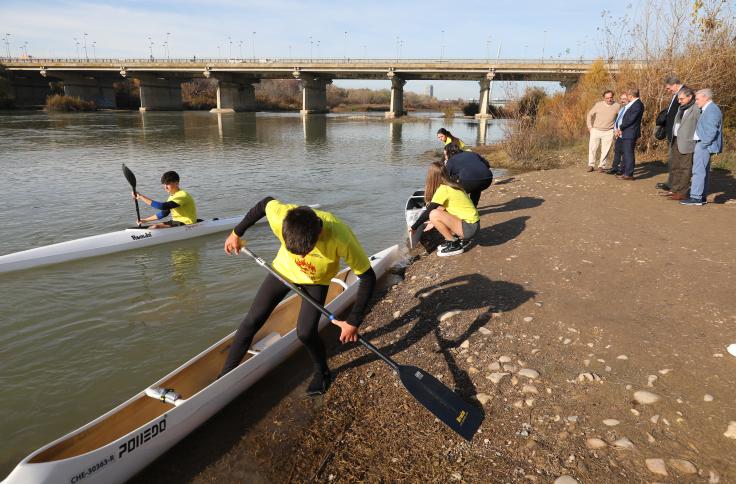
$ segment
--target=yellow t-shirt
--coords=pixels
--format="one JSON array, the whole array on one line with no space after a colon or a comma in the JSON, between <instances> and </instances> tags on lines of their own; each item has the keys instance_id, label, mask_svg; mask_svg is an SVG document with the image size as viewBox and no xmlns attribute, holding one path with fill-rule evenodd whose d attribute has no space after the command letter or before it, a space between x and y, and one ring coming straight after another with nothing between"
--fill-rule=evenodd
<instances>
[{"instance_id":1,"label":"yellow t-shirt","mask_svg":"<svg viewBox=\"0 0 736 484\"><path fill-rule=\"evenodd\" d=\"M192 197L185 190L180 190L168 197L167 201L172 201L177 203L179 207L170 210L172 220L187 224L192 224L196 222L197 218L197 213L195 203Z\"/></svg>"},{"instance_id":2,"label":"yellow t-shirt","mask_svg":"<svg viewBox=\"0 0 736 484\"><path fill-rule=\"evenodd\" d=\"M431 203L436 203L443 206L448 213L457 217L471 224L479 221L480 217L477 209L473 204L467 193L462 190L456 189L443 184L438 187L431 200Z\"/></svg>"},{"instance_id":3,"label":"yellow t-shirt","mask_svg":"<svg viewBox=\"0 0 736 484\"><path fill-rule=\"evenodd\" d=\"M467 149L465 144L462 140L458 139L453 139L449 137L446 136L446 138L444 144L447 145L453 142L455 142L461 150L467 151L471 150Z\"/></svg>"},{"instance_id":4,"label":"yellow t-shirt","mask_svg":"<svg viewBox=\"0 0 736 484\"><path fill-rule=\"evenodd\" d=\"M357 275L363 274L371 268L370 262L362 247L350 228L336 216L327 212L315 210L316 215L322 220L323 227L314 249L304 257L289 252L285 247L282 232L283 221L288 211L298 206L291 204L285 204L277 200L270 200L266 206L266 217L273 232L282 244L272 264L275 270L290 281L297 284L315 284L328 285L340 268L341 257L353 271Z\"/></svg>"}]
</instances>

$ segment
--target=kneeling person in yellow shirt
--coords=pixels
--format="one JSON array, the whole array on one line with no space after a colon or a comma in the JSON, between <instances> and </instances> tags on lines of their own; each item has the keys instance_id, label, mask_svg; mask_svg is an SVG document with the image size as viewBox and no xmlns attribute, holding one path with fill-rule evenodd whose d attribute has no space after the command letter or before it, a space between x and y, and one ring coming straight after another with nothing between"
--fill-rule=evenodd
<instances>
[{"instance_id":1,"label":"kneeling person in yellow shirt","mask_svg":"<svg viewBox=\"0 0 736 484\"><path fill-rule=\"evenodd\" d=\"M340 342L357 341L359 325L368 302L375 286L376 277L369 260L359 242L349 227L333 214L303 206L286 204L267 196L250 210L225 241L224 249L228 255L239 254L244 244L242 237L248 228L265 216L274 234L282 244L271 266L283 277L293 283L299 285L315 300L324 305L331 279L339 272L340 259L344 260L360 280L353 309L345 321L337 320L332 322L341 328ZM261 328L277 305L291 290L275 277L269 273L261 285L247 314L241 323L235 335L220 376L224 375L238 366L248 350L257 331ZM305 346L314 364L315 374L307 389L307 395L322 395L330 385L332 377L328 367L325 349L318 333L318 324L322 314L310 304L302 303L297 322L297 336Z\"/></svg>"},{"instance_id":2,"label":"kneeling person in yellow shirt","mask_svg":"<svg viewBox=\"0 0 736 484\"><path fill-rule=\"evenodd\" d=\"M430 221L425 231L436 228L446 240L437 249L438 256L449 256L461 254L470 243L470 239L476 235L480 227L478 210L460 184L451 180L443 163L435 160L429 167L425 184L425 199L427 206L424 211L409 230L409 237L422 224L428 220Z\"/></svg>"},{"instance_id":3,"label":"kneeling person in yellow shirt","mask_svg":"<svg viewBox=\"0 0 736 484\"><path fill-rule=\"evenodd\" d=\"M192 197L185 191L181 189L179 185L180 179L178 174L174 171L169 171L162 174L161 181L165 191L170 195L166 202L159 202L151 199L137 192L133 192L133 198L140 200L159 211L154 215L138 220L139 225L140 224L159 220L171 215L171 220L157 223L147 227L152 229L161 228L167 228L192 224L197 221L197 217L196 206Z\"/></svg>"}]
</instances>

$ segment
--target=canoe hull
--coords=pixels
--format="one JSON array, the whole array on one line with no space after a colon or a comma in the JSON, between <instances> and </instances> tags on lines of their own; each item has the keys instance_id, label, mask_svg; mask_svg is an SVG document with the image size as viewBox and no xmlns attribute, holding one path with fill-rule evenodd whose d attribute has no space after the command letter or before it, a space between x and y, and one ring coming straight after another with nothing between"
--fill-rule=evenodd
<instances>
[{"instance_id":1,"label":"canoe hull","mask_svg":"<svg viewBox=\"0 0 736 484\"><path fill-rule=\"evenodd\" d=\"M0 256L0 273L11 272L86 258L131 250L207 235L228 230L235 226L241 220L240 216L227 218L208 220L191 225L162 229L143 229L133 228L59 243Z\"/></svg>"},{"instance_id":2,"label":"canoe hull","mask_svg":"<svg viewBox=\"0 0 736 484\"><path fill-rule=\"evenodd\" d=\"M126 481L169 449L301 347L294 328L262 351L246 360L225 376L208 384L176 406L151 399L142 392L88 424L45 446L26 457L6 478L4 484L55 483L113 483ZM89 435L104 422L113 419L140 399L149 399L145 405L161 406L161 414L133 430L90 451L67 458L43 461L44 456L55 448L63 447L66 443ZM163 386L216 352L222 353L235 333L233 332L151 386L151 388ZM350 272L345 281L349 285L326 306L330 311L338 314L348 308L354 301L357 291L357 278ZM400 258L398 247L394 246L372 256L372 265L379 278ZM329 324L324 316L320 322L320 329ZM289 303L288 299L280 304Z\"/></svg>"}]
</instances>

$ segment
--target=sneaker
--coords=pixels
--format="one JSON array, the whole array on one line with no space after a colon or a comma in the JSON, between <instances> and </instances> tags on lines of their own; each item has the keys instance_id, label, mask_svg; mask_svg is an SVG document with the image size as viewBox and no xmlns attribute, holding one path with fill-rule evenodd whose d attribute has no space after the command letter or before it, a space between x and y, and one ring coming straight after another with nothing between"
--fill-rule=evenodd
<instances>
[{"instance_id":1,"label":"sneaker","mask_svg":"<svg viewBox=\"0 0 736 484\"><path fill-rule=\"evenodd\" d=\"M692 198L692 197L687 199L680 202L680 204L685 205L697 206L701 206L705 204L706 203L701 200L703 199L696 198Z\"/></svg>"},{"instance_id":2,"label":"sneaker","mask_svg":"<svg viewBox=\"0 0 736 484\"><path fill-rule=\"evenodd\" d=\"M669 191L671 187L666 183L657 183L655 186L657 189Z\"/></svg>"},{"instance_id":3,"label":"sneaker","mask_svg":"<svg viewBox=\"0 0 736 484\"><path fill-rule=\"evenodd\" d=\"M311 396L315 396L324 394L330 386L332 379L331 373L328 369L326 372L316 372L306 391L306 395Z\"/></svg>"},{"instance_id":4,"label":"sneaker","mask_svg":"<svg viewBox=\"0 0 736 484\"><path fill-rule=\"evenodd\" d=\"M438 253L454 242L458 240L458 238L457 237L453 237L455 238L451 241L445 241L439 245L438 246L436 250Z\"/></svg>"},{"instance_id":5,"label":"sneaker","mask_svg":"<svg viewBox=\"0 0 736 484\"><path fill-rule=\"evenodd\" d=\"M444 257L449 256L458 255L464 252L463 241L458 239L451 242L438 252L438 256Z\"/></svg>"}]
</instances>

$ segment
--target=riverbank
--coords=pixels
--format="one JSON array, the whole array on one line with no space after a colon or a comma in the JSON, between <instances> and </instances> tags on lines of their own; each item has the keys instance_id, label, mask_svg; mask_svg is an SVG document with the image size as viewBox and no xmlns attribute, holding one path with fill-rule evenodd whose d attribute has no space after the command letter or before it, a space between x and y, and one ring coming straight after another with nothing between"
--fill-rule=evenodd
<instances>
[{"instance_id":1,"label":"riverbank","mask_svg":"<svg viewBox=\"0 0 736 484\"><path fill-rule=\"evenodd\" d=\"M405 279L377 298L363 326L364 335L401 362L424 367L467 398L479 398L487 417L471 444L454 435L408 396L389 369L358 346L333 347L330 363L338 377L328 394L315 400L303 398L304 365L296 364L279 379L278 391L255 387L141 475L137 482L151 482L163 476L197 483L247 478L255 482L296 481L499 481L550 482L562 475L572 475L580 482L730 482L736 479L734 427L733 379L736 361L724 348L736 340L736 304L734 300L736 247L732 239L736 183L728 172L713 172L714 202L704 207L685 207L657 196L653 185L667 175L658 163L638 165L636 182L574 168L526 173L501 179L481 198L482 229L472 250L459 257L444 258L423 254L406 270ZM271 398L271 408L253 411L248 397ZM645 391L659 400L647 404Z\"/></svg>"}]
</instances>

